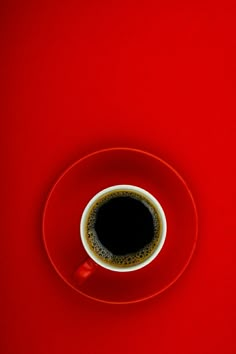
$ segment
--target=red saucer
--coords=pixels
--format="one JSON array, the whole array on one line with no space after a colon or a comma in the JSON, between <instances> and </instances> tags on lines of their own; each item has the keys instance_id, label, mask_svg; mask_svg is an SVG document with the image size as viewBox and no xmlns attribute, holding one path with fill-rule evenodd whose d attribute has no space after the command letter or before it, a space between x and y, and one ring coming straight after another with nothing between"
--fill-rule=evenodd
<instances>
[{"instance_id":1,"label":"red saucer","mask_svg":"<svg viewBox=\"0 0 236 354\"><path fill-rule=\"evenodd\" d=\"M171 166L161 159L149 153L140 150L127 148L111 148L92 153L80 159L65 171L52 188L45 205L43 220L43 237L47 253L53 266L62 279L79 293L95 300L110 303L131 303L148 299L164 291L177 280L186 268L193 254L197 238L197 216L196 207L191 192L182 178ZM74 278L74 272L87 257L80 240L79 229L81 216L84 208L93 195L104 188L117 184L132 184L144 188L156 197L165 211L167 222L167 234L166 241L162 250L158 256L151 264L140 270L128 273L122 273L114 272L98 267L94 274L80 286Z\"/></svg>"}]
</instances>

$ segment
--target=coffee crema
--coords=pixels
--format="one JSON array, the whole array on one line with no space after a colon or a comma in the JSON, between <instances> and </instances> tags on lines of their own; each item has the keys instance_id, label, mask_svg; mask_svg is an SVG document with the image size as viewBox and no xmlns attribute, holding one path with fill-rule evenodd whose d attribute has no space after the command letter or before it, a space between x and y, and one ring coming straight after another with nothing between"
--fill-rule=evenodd
<instances>
[{"instance_id":1,"label":"coffee crema","mask_svg":"<svg viewBox=\"0 0 236 354\"><path fill-rule=\"evenodd\" d=\"M137 265L149 258L154 252L160 241L160 235L162 231L162 226L160 217L157 210L147 198L133 191L119 190L108 193L100 197L90 209L85 224L86 237L88 245L95 256L99 258L104 262L110 265L121 267L129 267Z\"/></svg>"}]
</instances>

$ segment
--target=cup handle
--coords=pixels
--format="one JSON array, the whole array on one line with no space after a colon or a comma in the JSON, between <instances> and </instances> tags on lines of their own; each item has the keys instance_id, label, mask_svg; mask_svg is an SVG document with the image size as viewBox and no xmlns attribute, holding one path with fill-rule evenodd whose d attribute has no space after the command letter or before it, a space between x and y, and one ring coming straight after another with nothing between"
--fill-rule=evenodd
<instances>
[{"instance_id":1,"label":"cup handle","mask_svg":"<svg viewBox=\"0 0 236 354\"><path fill-rule=\"evenodd\" d=\"M79 285L83 284L86 279L90 277L95 271L97 267L97 265L92 259L88 257L76 270L74 274L74 277L76 281Z\"/></svg>"}]
</instances>

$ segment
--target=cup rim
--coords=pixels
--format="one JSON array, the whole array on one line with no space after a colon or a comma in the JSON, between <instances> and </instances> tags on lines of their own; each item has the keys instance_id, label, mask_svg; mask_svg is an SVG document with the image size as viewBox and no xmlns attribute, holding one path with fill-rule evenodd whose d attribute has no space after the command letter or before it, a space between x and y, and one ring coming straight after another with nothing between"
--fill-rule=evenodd
<instances>
[{"instance_id":1,"label":"cup rim","mask_svg":"<svg viewBox=\"0 0 236 354\"><path fill-rule=\"evenodd\" d=\"M118 185L113 185L109 187L103 189L94 195L89 201L84 209L81 217L80 226L80 233L81 241L85 250L90 258L96 263L100 266L106 269L117 272L129 272L138 270L143 268L152 262L157 256L160 252L164 244L166 239L167 229L167 223L165 214L163 208L159 202L151 193L144 189L140 187L134 185L126 184L120 184ZM117 190L134 191L144 196L151 201L153 205L156 209L161 219L162 225L160 236L160 240L156 248L152 254L144 261L136 265L129 266L125 267L117 267L104 262L92 252L90 248L86 239L85 232L85 224L87 217L88 212L96 201L97 200L104 195L112 191L116 191Z\"/></svg>"}]
</instances>

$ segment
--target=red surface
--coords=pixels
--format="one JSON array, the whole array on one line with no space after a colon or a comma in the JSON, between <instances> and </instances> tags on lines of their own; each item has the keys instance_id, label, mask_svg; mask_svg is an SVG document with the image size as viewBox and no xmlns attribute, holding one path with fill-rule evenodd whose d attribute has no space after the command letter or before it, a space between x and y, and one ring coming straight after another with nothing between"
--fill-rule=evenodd
<instances>
[{"instance_id":1,"label":"red surface","mask_svg":"<svg viewBox=\"0 0 236 354\"><path fill-rule=\"evenodd\" d=\"M124 353L199 354L232 354L236 352L235 331L235 301L236 295L234 257L236 244L235 195L235 131L234 123L236 112L235 98L236 90L236 10L234 1L195 0L191 1L126 1L43 2L9 1L1 2L1 69L2 73L1 116L1 192L2 196L1 231L1 354L76 354ZM85 154L99 148L119 145L132 146L148 150L163 158L176 168L189 184L197 203L199 214L199 239L194 257L182 277L169 289L161 295L147 302L122 306L100 304L87 300L68 287L56 274L49 261L43 247L41 229L43 205L53 183L66 167Z\"/></svg>"},{"instance_id":2,"label":"red surface","mask_svg":"<svg viewBox=\"0 0 236 354\"><path fill-rule=\"evenodd\" d=\"M84 157L76 162L65 171L52 188L46 203L43 216L43 238L47 253L56 271L66 283L85 296L104 302L115 303L127 303L141 301L152 297L164 291L178 279L188 265L196 246L198 222L196 207L191 193L183 180L173 168L160 159L151 154L135 149L115 148L97 151ZM98 267L93 275L81 284L75 276L75 272L80 264L84 262L87 256L79 236L80 221L83 210L91 198L100 191L111 186L121 184L131 184L143 188L151 193L160 203L164 209L167 221L167 234L165 243L159 255L150 265L136 272L118 273ZM88 267L92 268L90 263L82 267L81 273L88 272Z\"/></svg>"}]
</instances>

